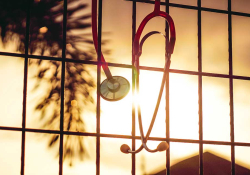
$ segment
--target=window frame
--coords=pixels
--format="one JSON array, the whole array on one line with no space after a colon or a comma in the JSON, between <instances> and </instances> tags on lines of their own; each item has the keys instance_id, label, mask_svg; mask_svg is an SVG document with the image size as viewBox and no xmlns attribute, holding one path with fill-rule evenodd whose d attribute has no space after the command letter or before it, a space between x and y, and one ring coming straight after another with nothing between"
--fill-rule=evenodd
<instances>
[{"instance_id":1,"label":"window frame","mask_svg":"<svg viewBox=\"0 0 250 175\"><path fill-rule=\"evenodd\" d=\"M245 80L249 81L250 77L246 76L238 76L233 74L232 47L232 15L250 17L250 14L232 11L231 0L228 0L228 9L224 10L202 7L201 4L201 0L197 0L197 6L193 6L173 3L170 3L169 0L165 0L165 2L161 2L161 5L165 6L165 11L169 14L169 7L173 7L193 10L197 10L198 46L198 71L194 71L171 69L168 71L171 73L194 75L198 77L198 88L199 110L199 140L184 139L170 138L169 123L169 81L166 82L166 138L149 137L149 140L160 141L165 141L169 143L173 142L188 143L194 143L199 144L199 173L203 175L203 144L224 145L231 146L231 174L235 175L235 146L243 146L250 147L250 143L244 142L235 142L234 133L234 114L233 81L236 80ZM132 106L132 135L104 134L100 132L100 94L97 93L96 99L96 133L64 131L63 127L64 119L64 94L65 64L68 62L72 62L89 65L97 65L97 92L100 90L101 68L101 55L102 11L102 0L99 0L98 31L99 35L98 38L99 44L98 61L91 61L67 59L65 54L66 48L67 5L67 0L64 0L63 25L63 42L62 57L58 58L45 56L37 56L28 54L29 40L30 13L31 1L28 0L27 9L25 45L25 53L23 54L4 52L0 52L1 56L24 57L24 72L23 91L22 126L21 128L0 126L0 130L18 131L22 132L21 149L21 170L20 174L24 175L25 161L25 136L26 132L31 132L57 134L60 134L59 159L59 175L63 174L63 135L88 136L96 137L96 174L100 175L100 139L104 137L111 138L122 138L131 140L132 150L135 150L135 141L141 138L135 134L136 119L135 118L135 106ZM28 72L28 59L39 59L60 61L62 63L61 76L61 86L60 125L60 131L26 128L26 115ZM230 129L231 139L229 142L221 141L211 141L203 139L203 117L202 94L202 77L210 77L225 78L229 80L230 104ZM218 13L228 15L228 29L229 67L229 74L222 74L203 72L202 69L202 27L201 23L203 11ZM131 13L132 21L131 50L132 48L132 42L136 33L136 16L137 12L136 7L138 3L143 3L154 4L154 1L134 0L125 0L127 1L131 1L132 15ZM109 66L125 68L130 68L132 72L132 93L135 94L135 77L132 65L126 64L108 63ZM170 147L166 152L166 169L167 175L170 175ZM136 154L131 154L132 164L131 174L136 175ZM157 71L163 72L163 68L140 66L140 70ZM168 26L166 21L166 34L168 37Z\"/></svg>"}]
</instances>

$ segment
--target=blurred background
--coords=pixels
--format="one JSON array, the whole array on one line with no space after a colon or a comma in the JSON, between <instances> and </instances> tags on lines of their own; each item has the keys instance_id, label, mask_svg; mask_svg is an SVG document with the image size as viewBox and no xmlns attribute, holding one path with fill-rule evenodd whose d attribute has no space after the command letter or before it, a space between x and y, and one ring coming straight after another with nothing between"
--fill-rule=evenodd
<instances>
[{"instance_id":1,"label":"blurred background","mask_svg":"<svg viewBox=\"0 0 250 175\"><path fill-rule=\"evenodd\" d=\"M26 132L25 165L25 175L53 175L59 172L59 158L60 104L63 39L63 0L30 0L30 13L28 73L26 119L26 128L37 129L42 132ZM68 7L65 56L67 60L77 60L65 62L64 109L64 131L87 133L83 136L64 134L64 151L63 174L67 175L90 174L96 174L96 141L97 123L96 116L97 68L96 64L97 58L92 39L91 24L91 0L68 0ZM0 2L0 28L1 32L0 53L0 174L13 175L20 174L21 165L22 115L23 105L24 57L25 49L27 1L10 0ZM229 54L227 0L201 0L201 6L205 9L217 9L217 12L210 10L201 10L202 65L202 72L223 75L220 77L202 76L203 130L203 140L230 142L230 97L229 78L220 78L229 74ZM117 102L100 101L100 133L111 136L100 138L100 174L131 175L132 163L131 155L127 155L120 152L120 145L125 144L131 145L131 139L116 138L111 135L120 135L131 136L132 126L132 108L133 98L131 90L125 98ZM170 73L170 138L199 140L199 127L198 78L197 74ZM132 2L124 0L102 0L102 50L106 60L111 63L131 65L132 59ZM187 8L170 6L169 10L175 24L177 38L170 69L198 72L198 18L197 1L169 0L174 4L181 4ZM250 44L250 0L231 0L232 11L238 12L232 15L232 43L233 75L240 77L250 77L250 53L248 52ZM250 83L249 78L238 78L233 80L234 118L234 130L235 142L250 143ZM141 106L144 130L149 126L157 99L163 73L159 71L140 70L140 88L139 101ZM190 174L199 174L199 143L170 142L170 164L172 174L183 174L180 169L188 165L194 169ZM211 168L218 169L216 160L224 165L222 171L226 174L231 171L231 145L220 145L204 144L204 174L209 175ZM159 68L163 68L165 60L165 41L163 36L157 35L151 37L145 42L139 65ZM165 174L166 164L166 152L160 152L152 154L144 151L136 155L136 174ZM236 174L249 174L250 164L250 147L244 146L235 146ZM166 101L163 97L156 120L150 137L166 138L165 109ZM136 29L143 18L153 10L153 4L136 2ZM143 35L154 30L165 33L165 21L161 18L155 18L146 25ZM132 84L132 68L109 66L113 75L124 76ZM156 141L148 141L149 148L155 148L160 142ZM101 82L106 78L105 73L101 72ZM136 126L136 135L140 137L138 124ZM4 52L12 53L15 55L3 56ZM141 140L136 140L136 147L140 146ZM18 131L3 128L20 128ZM82 60L90 62L94 64L84 64ZM165 5L160 8L165 12ZM43 130L52 131L44 134Z\"/></svg>"}]
</instances>

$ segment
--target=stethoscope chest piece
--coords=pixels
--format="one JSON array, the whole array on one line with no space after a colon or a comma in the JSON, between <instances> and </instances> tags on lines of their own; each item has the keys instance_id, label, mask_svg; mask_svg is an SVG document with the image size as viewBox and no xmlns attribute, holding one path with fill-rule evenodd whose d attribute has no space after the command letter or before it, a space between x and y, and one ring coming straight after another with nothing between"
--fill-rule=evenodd
<instances>
[{"instance_id":1,"label":"stethoscope chest piece","mask_svg":"<svg viewBox=\"0 0 250 175\"><path fill-rule=\"evenodd\" d=\"M125 97L128 93L130 89L130 84L128 80L123 77L119 76L113 76L112 79L106 79L101 83L100 90L100 94L102 98L108 101L116 101L120 100Z\"/></svg>"}]
</instances>

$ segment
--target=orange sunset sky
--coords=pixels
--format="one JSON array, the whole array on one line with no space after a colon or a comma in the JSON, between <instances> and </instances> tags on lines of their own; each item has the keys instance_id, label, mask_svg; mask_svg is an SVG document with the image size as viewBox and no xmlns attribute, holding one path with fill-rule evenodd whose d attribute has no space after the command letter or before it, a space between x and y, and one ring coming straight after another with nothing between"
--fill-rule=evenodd
<instances>
[{"instance_id":1,"label":"orange sunset sky","mask_svg":"<svg viewBox=\"0 0 250 175\"><path fill-rule=\"evenodd\" d=\"M198 91L198 76L170 73L170 138L199 140ZM110 50L109 54L104 53L106 61L116 63L131 64L132 46L132 2L121 0L103 0L103 39L108 41L103 47ZM203 77L203 140L230 141L230 132L229 79L223 78ZM202 12L202 71L221 74L229 74L228 49L228 16L225 14L209 12ZM0 88L0 126L21 127L22 121L23 77L24 59L4 56L0 56L0 80L2 84ZM170 7L170 13L175 23L177 40L170 68L191 71L198 71L198 61L197 10L192 10ZM46 134L26 133L26 148L25 175L51 175L58 174L58 154L59 144L49 149ZM125 98L117 102L109 102L101 99L101 133L110 134L131 135L132 123L132 91ZM233 59L233 75L250 76L250 54L249 50L250 42L250 18L232 15ZM125 143L131 146L130 139L101 138L101 175L126 175L131 174L131 156L120 152L120 146ZM235 142L250 142L250 82L243 80L234 80L234 98ZM0 174L15 175L20 173L21 158L21 132L0 130ZM140 97L139 102L141 106L144 130L147 131L157 99L163 72L141 70L140 75ZM142 66L158 67L163 68L165 53L165 39L159 35L154 35L145 42L140 62ZM76 160L71 168L66 160L64 164L64 175L76 175L84 173L91 175L96 173L96 137L86 137L85 143L90 155L85 161ZM34 112L34 107L47 86L46 82L42 82L38 90L33 93L32 88L35 82L33 78L35 67L29 67L28 82L27 111L27 128L36 128L43 129L39 123L39 113ZM150 173L165 169L166 157L165 152L151 154L143 150L136 158L136 168L137 174ZM176 162L199 153L199 144L177 143L171 142L171 166ZM150 136L165 138L165 91L164 93L155 124ZM236 146L235 151L236 163L250 169L250 148ZM87 132L96 133L96 123L95 104L86 110L82 117L87 124ZM231 146L209 145L204 145L204 151L210 151L230 160L231 152ZM155 30L164 33L165 29L165 21L161 18L156 18L148 23L142 36L151 31ZM145 16L153 10L153 4L137 3L137 28ZM232 11L250 13L250 0L232 0ZM227 10L227 0L202 0L203 7ZM110 67L112 74L122 76L132 82L132 71L128 68L118 68ZM0 51L15 52L16 42L11 42L5 47L0 42ZM170 2L196 6L196 0L170 0ZM87 68L96 81L96 66L90 64ZM81 0L81 3L86 3L90 6L83 13L91 13L91 0ZM160 143L155 141L148 141L149 148L154 148ZM88 33L92 29L74 32L78 33ZM96 99L96 89L91 93ZM137 124L136 133L139 137L139 128ZM141 143L139 139L136 143L138 148ZM102 74L101 81L107 78ZM166 8L162 6L162 11Z\"/></svg>"}]
</instances>

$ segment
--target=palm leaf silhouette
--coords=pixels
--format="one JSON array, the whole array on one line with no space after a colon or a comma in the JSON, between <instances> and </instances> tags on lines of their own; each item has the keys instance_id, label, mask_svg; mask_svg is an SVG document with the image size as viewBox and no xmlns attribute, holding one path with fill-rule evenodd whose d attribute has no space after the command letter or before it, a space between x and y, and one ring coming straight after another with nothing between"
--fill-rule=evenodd
<instances>
[{"instance_id":1,"label":"palm leaf silhouette","mask_svg":"<svg viewBox=\"0 0 250 175\"><path fill-rule=\"evenodd\" d=\"M23 53L25 52L25 43L26 19L27 3L31 3L30 19L29 54L57 57L61 57L63 45L63 0L30 0L8 0L0 2L0 17L1 39L4 45L7 43L18 39L16 51ZM95 84L91 75L83 64L70 62L66 63L65 78L65 97L64 130L69 131L85 131L85 125L84 121L80 116L88 106L94 102L90 92L95 88ZM54 129L60 124L60 109L57 108L60 106L60 98L61 86L60 82L61 72L61 65L59 61L47 61L40 59L29 59L29 66L37 66L36 83L35 87L39 86L40 82L45 80L45 75L47 75L46 80L49 84L46 95L42 97L40 101L34 109L41 112L41 121L43 121L43 127L50 129ZM67 42L66 57L71 59L80 60L93 60L96 54L93 48L91 36L86 30L92 26L88 21L92 15L89 14L75 15L79 12L85 10L89 5L83 4L78 0L68 0L67 37ZM69 136L65 136L64 149L64 158L70 160L71 164L74 157L78 157L81 159L86 158L88 154L84 146L82 139L76 139ZM51 147L58 143L59 139L58 135L51 135L48 145ZM78 44L83 42L86 47L83 50ZM80 29L85 32L79 32L77 35L72 31ZM48 113L47 110L54 106L53 112ZM50 72L49 76L48 78L48 72ZM44 116L49 115L49 117Z\"/></svg>"}]
</instances>

